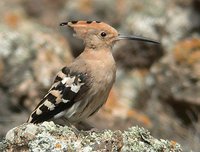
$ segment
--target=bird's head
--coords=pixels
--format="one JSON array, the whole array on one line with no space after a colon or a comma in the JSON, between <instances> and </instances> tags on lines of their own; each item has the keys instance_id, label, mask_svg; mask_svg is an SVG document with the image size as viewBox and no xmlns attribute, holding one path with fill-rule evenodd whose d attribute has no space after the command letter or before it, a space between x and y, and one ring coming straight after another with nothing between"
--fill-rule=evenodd
<instances>
[{"instance_id":1,"label":"bird's head","mask_svg":"<svg viewBox=\"0 0 200 152\"><path fill-rule=\"evenodd\" d=\"M92 48L93 49L109 47L112 47L116 41L124 39L135 40L144 41L148 42L155 43L159 44L160 43L146 38L135 36L124 36L118 33L118 31L109 25L103 22L95 21L72 21L68 22L64 22L59 25L62 26L66 25L72 28L73 28L76 33L75 36L81 39L85 42L86 47Z\"/></svg>"}]
</instances>

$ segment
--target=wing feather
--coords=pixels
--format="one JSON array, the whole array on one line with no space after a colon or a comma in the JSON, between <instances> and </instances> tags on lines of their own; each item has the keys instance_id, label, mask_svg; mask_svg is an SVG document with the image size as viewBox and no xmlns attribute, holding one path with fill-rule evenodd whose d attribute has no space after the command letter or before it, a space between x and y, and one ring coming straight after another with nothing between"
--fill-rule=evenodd
<instances>
[{"instance_id":1,"label":"wing feather","mask_svg":"<svg viewBox=\"0 0 200 152\"><path fill-rule=\"evenodd\" d=\"M63 111L72 107L75 102L80 101L80 97L84 97L81 95L84 94L88 91L89 87L88 79L88 75L80 72L71 72L69 68L65 67L57 74L57 75L51 88L48 92L46 96L42 99L38 105L31 114L28 120L28 122L35 123L39 123L47 120L50 119L59 113Z\"/></svg>"}]
</instances>

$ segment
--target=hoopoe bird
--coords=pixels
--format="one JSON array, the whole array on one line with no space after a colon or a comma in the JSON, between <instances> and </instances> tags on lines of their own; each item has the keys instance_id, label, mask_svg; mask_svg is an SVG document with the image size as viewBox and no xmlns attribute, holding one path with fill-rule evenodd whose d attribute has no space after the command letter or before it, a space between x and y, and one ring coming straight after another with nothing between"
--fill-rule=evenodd
<instances>
[{"instance_id":1,"label":"hoopoe bird","mask_svg":"<svg viewBox=\"0 0 200 152\"><path fill-rule=\"evenodd\" d=\"M75 36L83 40L85 44L85 48L83 52L69 65L63 68L57 75L54 81L52 86L44 97L33 111L30 116L27 122L34 123L38 123L54 118L65 117L69 123L77 123L82 121L91 116L95 113L103 106L107 99L116 77L116 65L111 50L115 43L116 42L123 39L144 41L158 44L158 42L145 38L134 36L125 36L118 34L117 30L107 24L103 22L95 21L72 21L70 22L65 22L60 24L60 26L67 26L72 28L75 32Z\"/></svg>"}]
</instances>

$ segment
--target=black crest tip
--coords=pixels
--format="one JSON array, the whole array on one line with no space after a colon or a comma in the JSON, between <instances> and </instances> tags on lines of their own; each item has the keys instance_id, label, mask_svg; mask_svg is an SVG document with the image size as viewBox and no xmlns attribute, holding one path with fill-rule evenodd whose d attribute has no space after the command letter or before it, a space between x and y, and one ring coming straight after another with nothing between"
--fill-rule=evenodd
<instances>
[{"instance_id":1,"label":"black crest tip","mask_svg":"<svg viewBox=\"0 0 200 152\"><path fill-rule=\"evenodd\" d=\"M68 25L68 22L63 22L58 25L62 26Z\"/></svg>"}]
</instances>

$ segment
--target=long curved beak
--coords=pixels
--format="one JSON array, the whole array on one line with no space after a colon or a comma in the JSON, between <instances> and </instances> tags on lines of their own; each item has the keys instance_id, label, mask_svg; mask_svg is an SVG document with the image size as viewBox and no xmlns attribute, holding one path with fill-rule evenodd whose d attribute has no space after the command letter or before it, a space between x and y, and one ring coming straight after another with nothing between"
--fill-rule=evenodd
<instances>
[{"instance_id":1,"label":"long curved beak","mask_svg":"<svg viewBox=\"0 0 200 152\"><path fill-rule=\"evenodd\" d=\"M132 36L125 36L120 34L117 39L118 40L124 40L122 39L130 40L134 40L146 42L157 44L160 44L160 42L146 38L137 36L132 35L134 36L130 35Z\"/></svg>"}]
</instances>

